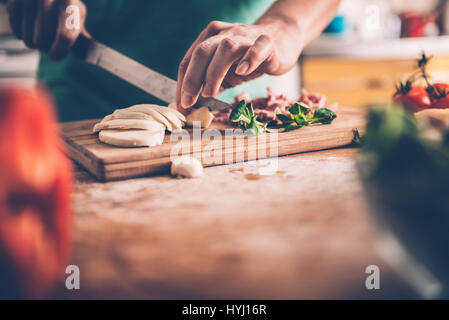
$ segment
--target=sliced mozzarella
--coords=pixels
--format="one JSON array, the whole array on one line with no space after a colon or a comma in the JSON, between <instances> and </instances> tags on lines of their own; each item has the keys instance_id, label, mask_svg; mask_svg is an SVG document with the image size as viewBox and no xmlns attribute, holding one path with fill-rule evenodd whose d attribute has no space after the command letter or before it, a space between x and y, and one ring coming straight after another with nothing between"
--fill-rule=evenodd
<instances>
[{"instance_id":1,"label":"sliced mozzarella","mask_svg":"<svg viewBox=\"0 0 449 320\"><path fill-rule=\"evenodd\" d=\"M117 110L112 114L107 116L101 121L103 122L120 119L124 119L143 120L147 120L152 119L152 116L144 113L132 111L125 111ZM157 119L153 117L156 121Z\"/></svg>"},{"instance_id":2,"label":"sliced mozzarella","mask_svg":"<svg viewBox=\"0 0 449 320\"><path fill-rule=\"evenodd\" d=\"M104 143L116 146L123 147L142 147L146 146L151 147L163 144L165 133L165 131L153 132L146 130L102 130L99 134L99 140Z\"/></svg>"},{"instance_id":3,"label":"sliced mozzarella","mask_svg":"<svg viewBox=\"0 0 449 320\"><path fill-rule=\"evenodd\" d=\"M183 126L186 119L185 118L181 113L176 110L166 107L164 107L156 105L151 105L152 108L166 118L171 122L175 130L181 130Z\"/></svg>"},{"instance_id":4,"label":"sliced mozzarella","mask_svg":"<svg viewBox=\"0 0 449 320\"><path fill-rule=\"evenodd\" d=\"M180 121L185 122L186 120L185 116L177 110L176 105L173 109L173 105L171 108L155 105L152 105L154 108L163 114L165 113L169 113L175 115Z\"/></svg>"},{"instance_id":5,"label":"sliced mozzarella","mask_svg":"<svg viewBox=\"0 0 449 320\"><path fill-rule=\"evenodd\" d=\"M153 118L148 120L130 119L119 119L102 122L95 125L93 131L96 132L107 129L118 129L122 130L131 129L140 129L159 132L161 131L165 131L165 126L161 123L157 121Z\"/></svg>"},{"instance_id":6,"label":"sliced mozzarella","mask_svg":"<svg viewBox=\"0 0 449 320\"><path fill-rule=\"evenodd\" d=\"M123 119L135 119L131 117L135 115L136 114L142 114L146 116L147 117L151 117L165 125L170 132L174 131L172 124L167 119L167 118L162 115L157 111L153 109L149 108L145 108L144 110L140 111L132 110L128 108L126 109L119 109L114 112L111 116L112 117Z\"/></svg>"},{"instance_id":7,"label":"sliced mozzarella","mask_svg":"<svg viewBox=\"0 0 449 320\"><path fill-rule=\"evenodd\" d=\"M203 167L201 163L198 159L192 157L186 156L176 158L172 161L171 172L172 176L180 176L188 178L195 178L203 176Z\"/></svg>"},{"instance_id":8,"label":"sliced mozzarella","mask_svg":"<svg viewBox=\"0 0 449 320\"><path fill-rule=\"evenodd\" d=\"M168 105L168 108L175 110L179 112L177 107L176 103L172 103Z\"/></svg>"},{"instance_id":9,"label":"sliced mozzarella","mask_svg":"<svg viewBox=\"0 0 449 320\"><path fill-rule=\"evenodd\" d=\"M146 113L147 112L151 112L148 110L156 111L158 112L168 120L173 126L173 130L178 130L182 129L183 123L186 119L185 118L182 114L177 111L167 107L165 107L154 105L149 104L145 105L137 105L127 108L127 110L142 112Z\"/></svg>"},{"instance_id":10,"label":"sliced mozzarella","mask_svg":"<svg viewBox=\"0 0 449 320\"><path fill-rule=\"evenodd\" d=\"M214 115L209 111L208 107L202 107L200 108L192 111L187 117L186 122L188 126L193 127L196 122L200 123L201 127L204 128L208 128L213 120L214 119Z\"/></svg>"},{"instance_id":11,"label":"sliced mozzarella","mask_svg":"<svg viewBox=\"0 0 449 320\"><path fill-rule=\"evenodd\" d=\"M177 112L176 113L178 117L182 122L186 122L186 117L179 111L176 103L172 103L168 105L168 108L173 110Z\"/></svg>"}]
</instances>

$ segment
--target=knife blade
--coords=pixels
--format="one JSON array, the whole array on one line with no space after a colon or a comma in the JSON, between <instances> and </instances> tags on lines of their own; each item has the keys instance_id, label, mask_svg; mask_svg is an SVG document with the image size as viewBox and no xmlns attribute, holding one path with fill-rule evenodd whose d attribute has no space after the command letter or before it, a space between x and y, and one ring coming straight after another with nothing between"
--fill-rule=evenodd
<instances>
[{"instance_id":1,"label":"knife blade","mask_svg":"<svg viewBox=\"0 0 449 320\"><path fill-rule=\"evenodd\" d=\"M105 45L81 35L73 47L72 52L74 56L88 63L99 67L157 98L167 103L171 103L176 101L176 92L177 82L149 68ZM200 97L196 107L208 106L211 111L219 111L230 108L231 105L217 99Z\"/></svg>"}]
</instances>

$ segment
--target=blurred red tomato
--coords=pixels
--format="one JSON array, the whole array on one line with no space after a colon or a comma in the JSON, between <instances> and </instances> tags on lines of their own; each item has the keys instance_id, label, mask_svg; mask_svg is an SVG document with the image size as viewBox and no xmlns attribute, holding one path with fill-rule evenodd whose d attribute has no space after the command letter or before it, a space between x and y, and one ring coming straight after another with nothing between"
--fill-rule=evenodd
<instances>
[{"instance_id":1,"label":"blurred red tomato","mask_svg":"<svg viewBox=\"0 0 449 320\"><path fill-rule=\"evenodd\" d=\"M418 86L412 86L410 83L405 85L401 85L397 90L393 97L393 101L394 103L404 107L407 110L411 112L418 112L428 108L431 106L431 100L425 88Z\"/></svg>"},{"instance_id":2,"label":"blurred red tomato","mask_svg":"<svg viewBox=\"0 0 449 320\"><path fill-rule=\"evenodd\" d=\"M0 284L0 295L5 297L34 298L42 297L51 287L64 270L69 251L71 222L70 207L70 196L72 176L70 163L62 151L62 143L58 135L51 100L41 89L7 88L0 88L0 259L0 272L3 283Z\"/></svg>"},{"instance_id":3,"label":"blurred red tomato","mask_svg":"<svg viewBox=\"0 0 449 320\"><path fill-rule=\"evenodd\" d=\"M439 109L448 109L449 107L449 84L441 83L435 83L427 89L432 100L432 108Z\"/></svg>"}]
</instances>

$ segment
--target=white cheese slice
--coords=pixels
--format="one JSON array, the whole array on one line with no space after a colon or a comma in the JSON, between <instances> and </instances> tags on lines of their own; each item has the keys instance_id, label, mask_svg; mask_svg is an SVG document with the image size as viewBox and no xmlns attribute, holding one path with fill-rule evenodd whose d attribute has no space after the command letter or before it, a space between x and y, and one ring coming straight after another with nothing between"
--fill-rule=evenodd
<instances>
[{"instance_id":1,"label":"white cheese slice","mask_svg":"<svg viewBox=\"0 0 449 320\"><path fill-rule=\"evenodd\" d=\"M127 109L119 109L115 111L112 115L106 117L105 120L106 118L117 119L141 119L138 117L143 117L143 116L147 117L144 119L153 118L155 120L160 122L166 126L168 131L172 132L173 130L174 132L173 127L171 123L165 117L155 110L147 108L146 107L145 112L143 112L135 111Z\"/></svg>"},{"instance_id":2,"label":"white cheese slice","mask_svg":"<svg viewBox=\"0 0 449 320\"><path fill-rule=\"evenodd\" d=\"M116 146L123 147L142 147L146 146L151 147L156 146L162 144L165 136L165 130L158 132L153 132L145 130L102 130L99 134L99 140L104 143Z\"/></svg>"},{"instance_id":3,"label":"white cheese slice","mask_svg":"<svg viewBox=\"0 0 449 320\"><path fill-rule=\"evenodd\" d=\"M194 122L198 122L200 123L202 128L208 128L212 122L214 118L214 115L209 111L208 107L202 107L200 108L192 111L187 117L186 122L188 126L192 127L194 126Z\"/></svg>"},{"instance_id":4,"label":"white cheese slice","mask_svg":"<svg viewBox=\"0 0 449 320\"><path fill-rule=\"evenodd\" d=\"M159 112L159 113L167 119L172 125L174 130L172 131L181 130L183 126L183 122L186 120L184 116L176 110L166 107L159 106L155 105L148 104L146 105L136 105L128 108L125 110L130 110L135 111L147 113L147 112L151 112L150 110Z\"/></svg>"},{"instance_id":5,"label":"white cheese slice","mask_svg":"<svg viewBox=\"0 0 449 320\"><path fill-rule=\"evenodd\" d=\"M171 108L167 107L160 106L156 105L152 105L155 109L163 114L168 112L171 114L175 115L180 121L185 122L186 120L185 116L177 110L176 105L175 105L174 109L173 106Z\"/></svg>"},{"instance_id":6,"label":"white cheese slice","mask_svg":"<svg viewBox=\"0 0 449 320\"><path fill-rule=\"evenodd\" d=\"M131 119L119 119L113 120L97 123L94 127L93 132L97 132L101 130L114 129L126 130L127 129L140 129L147 130L155 132L165 131L165 126L161 123L152 118L147 120Z\"/></svg>"},{"instance_id":7,"label":"white cheese slice","mask_svg":"<svg viewBox=\"0 0 449 320\"><path fill-rule=\"evenodd\" d=\"M111 121L109 120L126 119L134 119L145 120L152 119L150 115L144 113L131 111L127 111L119 112L121 110L116 110L113 114L107 115L107 116L103 118L102 122Z\"/></svg>"},{"instance_id":8,"label":"white cheese slice","mask_svg":"<svg viewBox=\"0 0 449 320\"><path fill-rule=\"evenodd\" d=\"M188 178L197 178L202 176L204 172L203 167L201 163L198 159L188 156L183 156L177 158L172 161L171 172L172 176L180 176Z\"/></svg>"}]
</instances>

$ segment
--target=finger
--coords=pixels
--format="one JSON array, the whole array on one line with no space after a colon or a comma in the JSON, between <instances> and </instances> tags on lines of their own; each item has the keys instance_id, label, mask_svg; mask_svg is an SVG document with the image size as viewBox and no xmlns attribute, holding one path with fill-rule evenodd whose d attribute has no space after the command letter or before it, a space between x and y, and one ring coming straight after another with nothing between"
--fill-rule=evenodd
<instances>
[{"instance_id":1,"label":"finger","mask_svg":"<svg viewBox=\"0 0 449 320\"><path fill-rule=\"evenodd\" d=\"M15 36L20 39L22 39L22 29L23 9L23 5L22 1L18 0L12 1L14 0L10 0L7 7L8 11L10 25L14 35Z\"/></svg>"},{"instance_id":2,"label":"finger","mask_svg":"<svg viewBox=\"0 0 449 320\"><path fill-rule=\"evenodd\" d=\"M24 14L22 22L22 38L24 42L28 47L33 48L35 47L33 42L34 34L34 30L37 13L37 1L33 0L25 0L23 3L23 10Z\"/></svg>"},{"instance_id":3,"label":"finger","mask_svg":"<svg viewBox=\"0 0 449 320\"><path fill-rule=\"evenodd\" d=\"M181 106L185 108L190 108L196 103L202 87L204 78L209 64L212 59L219 44L219 38L210 38L200 44L199 44L192 54L192 57L182 83L181 94Z\"/></svg>"},{"instance_id":4,"label":"finger","mask_svg":"<svg viewBox=\"0 0 449 320\"><path fill-rule=\"evenodd\" d=\"M184 58L181 62L179 66L178 73L178 77L176 93L176 102L178 109L184 109L181 105L181 91L184 78L186 72L188 68L188 66L190 62L190 58L188 59Z\"/></svg>"},{"instance_id":5,"label":"finger","mask_svg":"<svg viewBox=\"0 0 449 320\"><path fill-rule=\"evenodd\" d=\"M63 58L68 54L75 43L81 32L81 26L84 26L85 18L86 14L86 10L84 6L80 1L74 0L67 0L57 7L58 15L58 25L56 33L55 40L49 52L49 57L53 60L59 60ZM79 10L79 16L75 14L72 16L73 13L67 11L68 6L77 6ZM70 21L66 20L69 18L78 19L81 21ZM70 24L74 22L74 25ZM77 26L78 22L79 22L79 26Z\"/></svg>"},{"instance_id":6,"label":"finger","mask_svg":"<svg viewBox=\"0 0 449 320\"><path fill-rule=\"evenodd\" d=\"M180 64L178 71L178 77L176 101L178 107L182 106L181 105L181 91L184 77L189 65L193 51L197 46L208 38L216 35L220 32L232 26L232 24L218 21L212 21L200 34L198 37L188 50L185 56Z\"/></svg>"},{"instance_id":7,"label":"finger","mask_svg":"<svg viewBox=\"0 0 449 320\"><path fill-rule=\"evenodd\" d=\"M264 34L262 34L257 38L255 42L248 50L238 65L236 69L236 74L242 76L246 76L250 74L255 71L258 67L271 58L274 53L274 45L270 37Z\"/></svg>"},{"instance_id":8,"label":"finger","mask_svg":"<svg viewBox=\"0 0 449 320\"><path fill-rule=\"evenodd\" d=\"M223 89L227 89L235 87L239 85L244 81L243 77L239 76L236 75L235 72L237 65L235 62L231 67L222 84Z\"/></svg>"},{"instance_id":9,"label":"finger","mask_svg":"<svg viewBox=\"0 0 449 320\"><path fill-rule=\"evenodd\" d=\"M183 107L177 106L177 110L186 117L187 117L189 113L190 113L192 109L184 109Z\"/></svg>"},{"instance_id":10,"label":"finger","mask_svg":"<svg viewBox=\"0 0 449 320\"><path fill-rule=\"evenodd\" d=\"M213 21L208 24L208 25L200 34L193 44L191 46L187 52L185 56L189 59L198 45L210 37L217 35L218 33L223 31L233 26L233 24L219 21Z\"/></svg>"},{"instance_id":11,"label":"finger","mask_svg":"<svg viewBox=\"0 0 449 320\"><path fill-rule=\"evenodd\" d=\"M223 89L226 89L233 88L245 82L247 82L255 79L265 74L265 72L259 69L247 76L241 77L243 76L237 76L235 73L236 64L234 64L230 69L222 84Z\"/></svg>"},{"instance_id":12,"label":"finger","mask_svg":"<svg viewBox=\"0 0 449 320\"><path fill-rule=\"evenodd\" d=\"M206 73L204 89L202 93L203 97L217 97L220 92L220 88L228 72L236 60L241 57L245 51L245 47L239 47L239 45L230 38L223 39L218 47L216 52L209 65ZM238 55L240 51L240 57Z\"/></svg>"},{"instance_id":13,"label":"finger","mask_svg":"<svg viewBox=\"0 0 449 320\"><path fill-rule=\"evenodd\" d=\"M50 50L51 46L54 41L56 33L57 25L58 18L57 17L56 6L54 5L52 0L39 0L38 5L38 13L36 18L36 22L34 35L33 42L36 48L40 49L42 51L47 52Z\"/></svg>"},{"instance_id":14,"label":"finger","mask_svg":"<svg viewBox=\"0 0 449 320\"><path fill-rule=\"evenodd\" d=\"M232 78L234 79L226 80L223 83L223 90L225 90L229 89L234 88L242 84L243 82L243 80L239 78Z\"/></svg>"}]
</instances>

